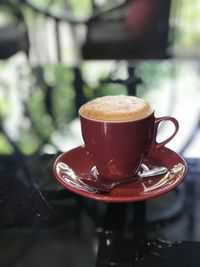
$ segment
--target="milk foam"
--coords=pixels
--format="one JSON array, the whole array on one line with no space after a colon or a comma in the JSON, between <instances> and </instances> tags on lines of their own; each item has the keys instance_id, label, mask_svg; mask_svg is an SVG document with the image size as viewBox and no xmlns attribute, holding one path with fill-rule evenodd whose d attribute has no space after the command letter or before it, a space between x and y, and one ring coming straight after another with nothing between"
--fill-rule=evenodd
<instances>
[{"instance_id":1,"label":"milk foam","mask_svg":"<svg viewBox=\"0 0 200 267\"><path fill-rule=\"evenodd\" d=\"M148 102L143 99L132 96L119 95L115 96L106 96L95 99L87 103L80 108L80 114L85 117L90 119L104 121L132 121L141 119L146 117L150 115L153 111L151 107Z\"/></svg>"}]
</instances>

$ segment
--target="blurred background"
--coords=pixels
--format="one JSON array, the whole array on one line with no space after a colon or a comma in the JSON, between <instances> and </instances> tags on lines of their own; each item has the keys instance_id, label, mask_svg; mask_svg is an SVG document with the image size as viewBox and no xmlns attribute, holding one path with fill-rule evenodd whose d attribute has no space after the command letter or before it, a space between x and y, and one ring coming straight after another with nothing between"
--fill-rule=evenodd
<instances>
[{"instance_id":1,"label":"blurred background","mask_svg":"<svg viewBox=\"0 0 200 267\"><path fill-rule=\"evenodd\" d=\"M199 214L200 202L199 170L200 144L200 0L6 0L0 0L0 182L0 266L53 266L94 266L97 256L98 242L101 243L100 228L112 226L120 227L121 219L126 222L128 230L134 233L135 226L144 229L150 239L159 238L170 241L185 240L200 240L200 218ZM155 109L157 117L168 115L176 117L181 125L177 135L167 146L187 158L189 173L184 183L174 190L161 197L142 202L126 204L126 209L120 204L112 212L112 205L83 198L58 185L52 174L52 165L57 155L83 143L81 136L78 109L85 102L99 96L121 94L137 95L149 101ZM159 140L164 139L172 130L167 123L160 127ZM184 260L186 255L191 255L188 261L195 261L194 250L190 253L184 249L182 253L183 257L173 257ZM126 246L120 246L120 253L124 249L127 255ZM142 229L141 242L145 240ZM170 263L164 255L163 260ZM116 213L120 220L115 220ZM161 247L159 242L158 257Z\"/></svg>"},{"instance_id":2,"label":"blurred background","mask_svg":"<svg viewBox=\"0 0 200 267\"><path fill-rule=\"evenodd\" d=\"M168 115L176 117L180 124L180 129L176 138L170 142L169 147L187 157L199 157L200 139L200 66L199 62L200 26L200 2L195 0L83 0L9 0L0 2L0 154L9 155L17 151L26 155L31 155L37 153L56 153L60 151L65 151L78 145L82 144L78 114L78 109L83 103L96 97L106 95L125 94L136 95L146 99L155 107L157 117ZM163 125L160 130L160 139L164 138L170 128Z\"/></svg>"}]
</instances>

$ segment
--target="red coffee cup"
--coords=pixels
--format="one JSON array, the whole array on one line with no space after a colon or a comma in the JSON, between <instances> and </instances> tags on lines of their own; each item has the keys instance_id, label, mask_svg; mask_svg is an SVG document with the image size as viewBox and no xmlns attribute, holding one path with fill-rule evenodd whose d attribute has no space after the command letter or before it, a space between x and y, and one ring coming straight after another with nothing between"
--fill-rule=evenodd
<instances>
[{"instance_id":1,"label":"red coffee cup","mask_svg":"<svg viewBox=\"0 0 200 267\"><path fill-rule=\"evenodd\" d=\"M176 134L179 128L178 122L175 118L167 116L155 119L154 112L148 116L139 120L129 121L108 121L96 120L85 117L79 112L80 116L82 135L87 150L97 169L99 177L113 182L125 180L135 176L139 170L142 162L151 150L159 149L170 141ZM161 143L156 142L157 131L159 124L165 121L170 121L175 125L175 129L172 135Z\"/></svg>"}]
</instances>

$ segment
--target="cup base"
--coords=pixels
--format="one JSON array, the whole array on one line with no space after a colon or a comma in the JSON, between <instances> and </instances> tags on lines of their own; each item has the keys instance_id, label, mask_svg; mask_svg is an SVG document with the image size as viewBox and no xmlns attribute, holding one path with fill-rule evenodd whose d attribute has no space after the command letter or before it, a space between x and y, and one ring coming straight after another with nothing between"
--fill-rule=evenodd
<instances>
[{"instance_id":1,"label":"cup base","mask_svg":"<svg viewBox=\"0 0 200 267\"><path fill-rule=\"evenodd\" d=\"M134 181L138 181L142 178L140 176L136 174L132 176L127 177L119 180L119 177L118 179L112 178L113 179L105 177L104 177L100 175L99 174L98 170L96 166L93 166L90 171L91 174L94 179L95 177L95 181L101 181L105 183L105 182L109 184L114 183L123 183L123 182L125 183L131 181L129 180ZM138 172L136 173L140 174L138 173L149 170L150 169L146 166L148 165L142 164Z\"/></svg>"}]
</instances>

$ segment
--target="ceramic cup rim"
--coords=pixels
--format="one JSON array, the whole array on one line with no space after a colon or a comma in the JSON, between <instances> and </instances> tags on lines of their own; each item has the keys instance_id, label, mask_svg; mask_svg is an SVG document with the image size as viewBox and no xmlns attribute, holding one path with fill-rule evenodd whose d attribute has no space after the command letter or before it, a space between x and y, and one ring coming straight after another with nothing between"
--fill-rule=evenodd
<instances>
[{"instance_id":1,"label":"ceramic cup rim","mask_svg":"<svg viewBox=\"0 0 200 267\"><path fill-rule=\"evenodd\" d=\"M98 123L116 124L122 123L120 124L127 123L132 123L144 120L150 117L155 114L155 111L152 107L152 112L146 116L138 119L121 120L112 120L96 119L90 118L86 116L85 116L81 113L81 109L84 105L88 104L87 103L85 104L80 107L78 113L79 111L79 117L81 117L86 120Z\"/></svg>"}]
</instances>

